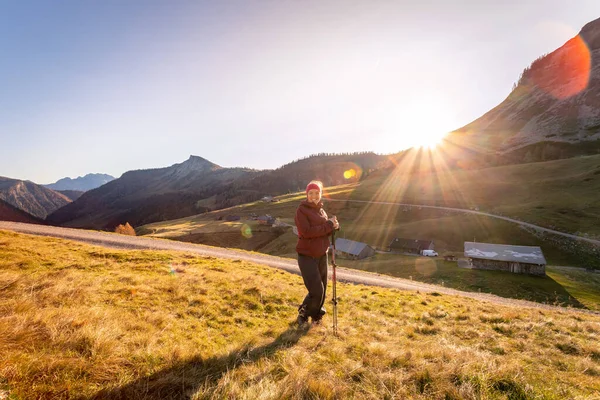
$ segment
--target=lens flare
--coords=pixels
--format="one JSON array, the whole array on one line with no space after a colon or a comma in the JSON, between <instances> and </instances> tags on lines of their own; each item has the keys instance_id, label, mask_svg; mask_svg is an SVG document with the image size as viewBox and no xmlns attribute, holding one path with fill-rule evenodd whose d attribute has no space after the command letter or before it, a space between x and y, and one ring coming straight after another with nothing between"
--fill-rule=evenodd
<instances>
[{"instance_id":1,"label":"lens flare","mask_svg":"<svg viewBox=\"0 0 600 400\"><path fill-rule=\"evenodd\" d=\"M346 163L343 174L344 179L352 181L359 181L363 173L363 171L361 167L355 163L349 162L351 163Z\"/></svg>"},{"instance_id":2,"label":"lens flare","mask_svg":"<svg viewBox=\"0 0 600 400\"><path fill-rule=\"evenodd\" d=\"M248 239L252 237L252 230L250 226L246 224L244 224L241 229L241 235Z\"/></svg>"},{"instance_id":3,"label":"lens flare","mask_svg":"<svg viewBox=\"0 0 600 400\"><path fill-rule=\"evenodd\" d=\"M566 99L575 95L586 89L589 82L591 69L591 56L589 48L583 39L579 35L568 41L563 47L545 57L536 60L532 65L530 74L532 84L556 98L561 100Z\"/></svg>"},{"instance_id":4,"label":"lens flare","mask_svg":"<svg viewBox=\"0 0 600 400\"><path fill-rule=\"evenodd\" d=\"M430 276L434 274L437 270L437 266L435 261L429 258L425 258L419 257L416 261L415 266L415 270L422 275L426 276Z\"/></svg>"}]
</instances>

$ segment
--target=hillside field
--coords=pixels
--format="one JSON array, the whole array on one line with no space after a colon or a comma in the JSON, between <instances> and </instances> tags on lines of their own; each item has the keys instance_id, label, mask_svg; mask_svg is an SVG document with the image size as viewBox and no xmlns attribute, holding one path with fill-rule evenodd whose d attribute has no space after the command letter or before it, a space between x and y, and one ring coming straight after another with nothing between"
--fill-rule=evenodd
<instances>
[{"instance_id":1,"label":"hillside field","mask_svg":"<svg viewBox=\"0 0 600 400\"><path fill-rule=\"evenodd\" d=\"M178 252L113 250L69 241L0 231L0 396L13 399L45 398L148 399L176 398L313 399L597 399L600 388L600 316L571 309L515 308L461 297L339 284L339 338L332 335L330 314L326 315L323 325L300 330L293 324L297 306L305 292L300 276L242 261L207 258Z\"/></svg>"}]
</instances>

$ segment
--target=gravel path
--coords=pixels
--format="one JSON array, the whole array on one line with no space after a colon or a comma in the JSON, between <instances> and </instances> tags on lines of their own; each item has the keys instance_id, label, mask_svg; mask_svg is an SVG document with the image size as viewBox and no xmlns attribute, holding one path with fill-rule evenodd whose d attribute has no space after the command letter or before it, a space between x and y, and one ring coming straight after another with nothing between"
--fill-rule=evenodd
<instances>
[{"instance_id":1,"label":"gravel path","mask_svg":"<svg viewBox=\"0 0 600 400\"><path fill-rule=\"evenodd\" d=\"M12 222L0 221L0 230L6 230L29 234L54 237L84 242L107 247L125 249L140 249L167 250L189 252L204 256L241 260L278 268L299 275L299 271L296 260L237 250L167 240L155 238L126 236L113 233L47 226ZM338 281L343 282L415 291L440 293L467 297L503 305L560 310L567 312L582 312L600 315L600 312L559 307L522 300L504 298L491 294L461 291L439 286L383 275L338 267L336 271Z\"/></svg>"}]
</instances>

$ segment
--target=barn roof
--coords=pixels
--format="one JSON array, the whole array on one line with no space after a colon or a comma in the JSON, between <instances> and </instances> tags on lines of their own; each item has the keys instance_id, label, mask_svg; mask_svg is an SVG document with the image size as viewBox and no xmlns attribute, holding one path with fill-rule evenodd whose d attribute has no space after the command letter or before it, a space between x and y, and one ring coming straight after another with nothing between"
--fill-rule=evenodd
<instances>
[{"instance_id":1,"label":"barn roof","mask_svg":"<svg viewBox=\"0 0 600 400\"><path fill-rule=\"evenodd\" d=\"M536 246L521 246L511 245L493 244L473 242L464 242L464 250L465 256L472 258L502 261L519 262L541 265L546 263L541 248Z\"/></svg>"},{"instance_id":2,"label":"barn roof","mask_svg":"<svg viewBox=\"0 0 600 400\"><path fill-rule=\"evenodd\" d=\"M335 244L336 250L342 251L342 252L354 255L358 255L362 252L364 248L368 246L366 243L358 242L350 240L339 238L335 238Z\"/></svg>"}]
</instances>

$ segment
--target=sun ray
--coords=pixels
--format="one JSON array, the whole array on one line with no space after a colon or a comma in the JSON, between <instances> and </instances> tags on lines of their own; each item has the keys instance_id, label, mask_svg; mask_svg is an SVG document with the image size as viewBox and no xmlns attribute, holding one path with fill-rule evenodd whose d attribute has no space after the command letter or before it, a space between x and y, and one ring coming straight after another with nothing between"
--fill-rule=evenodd
<instances>
[{"instance_id":1,"label":"sun ray","mask_svg":"<svg viewBox=\"0 0 600 400\"><path fill-rule=\"evenodd\" d=\"M440 182L444 182L448 181L450 187L453 187L457 189L451 189L455 193L459 193L463 199L465 199L464 195L465 191L459 185L455 176L456 171L453 171L447 168L442 151L437 153L438 158L437 159L439 163L443 165L444 170L444 178L448 178L445 180L440 180ZM481 229L489 233L493 230L490 224L486 224L487 219L483 219L479 217L475 218L476 223ZM450 202L448 198L444 197L446 190L444 186L440 188L445 205L448 206ZM440 173L437 166L433 163L435 170L435 176L438 176ZM464 218L460 218L459 223L464 220ZM468 204L468 201L463 203Z\"/></svg>"},{"instance_id":2,"label":"sun ray","mask_svg":"<svg viewBox=\"0 0 600 400\"><path fill-rule=\"evenodd\" d=\"M414 150L410 150L399 158L400 162L392 157L391 160L394 166L390 174L382 183L377 190L371 197L370 201L394 201L401 197L407 189L410 176L406 172L411 170L417 157L417 152ZM377 204L366 204L360 212L355 220L356 226L380 226L375 239L376 246L386 246L385 240L390 236L398 211L399 206L384 206ZM356 240L361 240L366 236L367 232L362 232ZM379 210L385 210L385 215L378 215Z\"/></svg>"}]
</instances>

